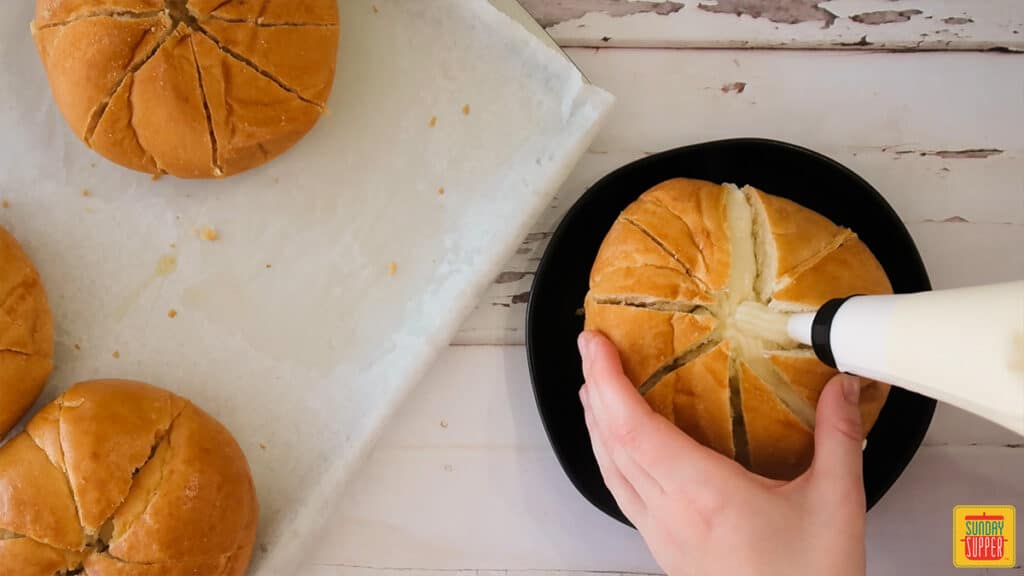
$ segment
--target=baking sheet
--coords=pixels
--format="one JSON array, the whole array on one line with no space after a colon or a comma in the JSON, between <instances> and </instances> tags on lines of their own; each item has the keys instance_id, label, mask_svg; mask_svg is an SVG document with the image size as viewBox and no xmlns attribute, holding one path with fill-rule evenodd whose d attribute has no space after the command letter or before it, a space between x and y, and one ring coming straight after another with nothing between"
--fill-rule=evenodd
<instances>
[{"instance_id":1,"label":"baking sheet","mask_svg":"<svg viewBox=\"0 0 1024 576\"><path fill-rule=\"evenodd\" d=\"M269 166L223 181L152 180L109 164L74 139L55 107L28 31L33 2L12 2L0 24L0 139L0 222L18 237L41 270L55 312L57 368L42 402L78 380L101 377L137 378L185 394L226 424L235 433L253 468L262 508L254 574L286 574L329 510L337 492L399 400L418 379L510 255L588 145L611 103L611 96L587 83L566 58L483 0L418 1L348 0L342 3L342 36L338 75L328 114L304 141ZM196 232L209 225L218 232L217 242L203 241Z\"/></svg>"}]
</instances>

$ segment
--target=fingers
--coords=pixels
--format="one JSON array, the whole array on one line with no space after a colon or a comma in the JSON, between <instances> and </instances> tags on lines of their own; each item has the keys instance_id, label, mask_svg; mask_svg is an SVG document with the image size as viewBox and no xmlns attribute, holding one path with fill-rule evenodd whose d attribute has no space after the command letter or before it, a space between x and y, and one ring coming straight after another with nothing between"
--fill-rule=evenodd
<instances>
[{"instance_id":1,"label":"fingers","mask_svg":"<svg viewBox=\"0 0 1024 576\"><path fill-rule=\"evenodd\" d=\"M722 456L702 446L652 410L624 374L617 351L612 343L597 332L585 332L578 338L594 427L599 431L607 454L614 462L623 476L645 501L657 497L662 491L684 491L699 501L720 492L724 483L736 472Z\"/></svg>"},{"instance_id":2,"label":"fingers","mask_svg":"<svg viewBox=\"0 0 1024 576\"><path fill-rule=\"evenodd\" d=\"M840 374L834 377L828 382L818 401L815 430L815 453L811 469L812 483L833 494L841 494L843 498L855 498L862 508L864 502L862 459L863 433L859 405L860 379L854 376Z\"/></svg>"},{"instance_id":3,"label":"fingers","mask_svg":"<svg viewBox=\"0 0 1024 576\"><path fill-rule=\"evenodd\" d=\"M580 397L584 410L585 421L591 440L592 448L601 473L606 485L611 492L622 511L632 523L636 526L645 509L644 502L631 484L627 481L614 463L608 456L601 436L593 420L586 385L580 389Z\"/></svg>"},{"instance_id":4,"label":"fingers","mask_svg":"<svg viewBox=\"0 0 1024 576\"><path fill-rule=\"evenodd\" d=\"M641 496L647 505L652 506L657 505L657 499L664 494L664 490L660 483L646 470L636 462L632 455L621 443L609 438L608 431L599 423L595 422L594 427L611 461ZM596 405L599 412L603 410L601 406L601 398L596 397L593 404L589 403L589 392L588 395L588 405Z\"/></svg>"}]
</instances>

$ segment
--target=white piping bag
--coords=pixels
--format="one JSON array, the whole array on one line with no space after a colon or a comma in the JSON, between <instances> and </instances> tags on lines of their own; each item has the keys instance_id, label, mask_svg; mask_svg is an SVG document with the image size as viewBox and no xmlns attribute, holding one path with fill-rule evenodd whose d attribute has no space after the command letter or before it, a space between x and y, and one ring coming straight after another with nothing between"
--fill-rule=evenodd
<instances>
[{"instance_id":1,"label":"white piping bag","mask_svg":"<svg viewBox=\"0 0 1024 576\"><path fill-rule=\"evenodd\" d=\"M755 302L742 303L735 319L745 329L782 344L800 343L811 346L820 361L841 371L888 383L951 404L1024 436L1024 281L992 285L895 295L856 296L827 302L816 312L785 314Z\"/></svg>"}]
</instances>

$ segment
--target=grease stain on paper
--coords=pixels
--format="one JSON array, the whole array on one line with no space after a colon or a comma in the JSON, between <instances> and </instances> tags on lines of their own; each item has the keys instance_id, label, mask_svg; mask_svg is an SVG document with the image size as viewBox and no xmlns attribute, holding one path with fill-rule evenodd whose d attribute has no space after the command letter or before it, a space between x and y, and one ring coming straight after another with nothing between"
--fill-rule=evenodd
<instances>
[{"instance_id":1,"label":"grease stain on paper","mask_svg":"<svg viewBox=\"0 0 1024 576\"><path fill-rule=\"evenodd\" d=\"M115 311L115 318L117 322L123 321L131 311L139 302L147 290L155 283L159 280L171 276L177 269L177 256L173 254L167 254L161 256L157 261L153 272L147 280L129 294Z\"/></svg>"}]
</instances>

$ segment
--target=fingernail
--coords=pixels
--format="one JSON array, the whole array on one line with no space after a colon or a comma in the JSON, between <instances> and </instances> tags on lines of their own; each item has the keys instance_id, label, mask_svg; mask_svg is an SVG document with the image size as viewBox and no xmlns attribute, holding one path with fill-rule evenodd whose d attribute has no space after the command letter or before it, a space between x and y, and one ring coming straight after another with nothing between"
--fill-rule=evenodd
<instances>
[{"instance_id":1,"label":"fingernail","mask_svg":"<svg viewBox=\"0 0 1024 576\"><path fill-rule=\"evenodd\" d=\"M843 395L846 401L855 405L859 404L859 399L861 387L861 383L859 378L855 376L847 376L843 378Z\"/></svg>"},{"instance_id":2,"label":"fingernail","mask_svg":"<svg viewBox=\"0 0 1024 576\"><path fill-rule=\"evenodd\" d=\"M593 340L591 335L587 332L582 332L578 338L578 346L584 365L588 362L593 346Z\"/></svg>"},{"instance_id":3,"label":"fingernail","mask_svg":"<svg viewBox=\"0 0 1024 576\"><path fill-rule=\"evenodd\" d=\"M585 384L579 389L579 395L581 403L585 410L589 410L589 393Z\"/></svg>"}]
</instances>

